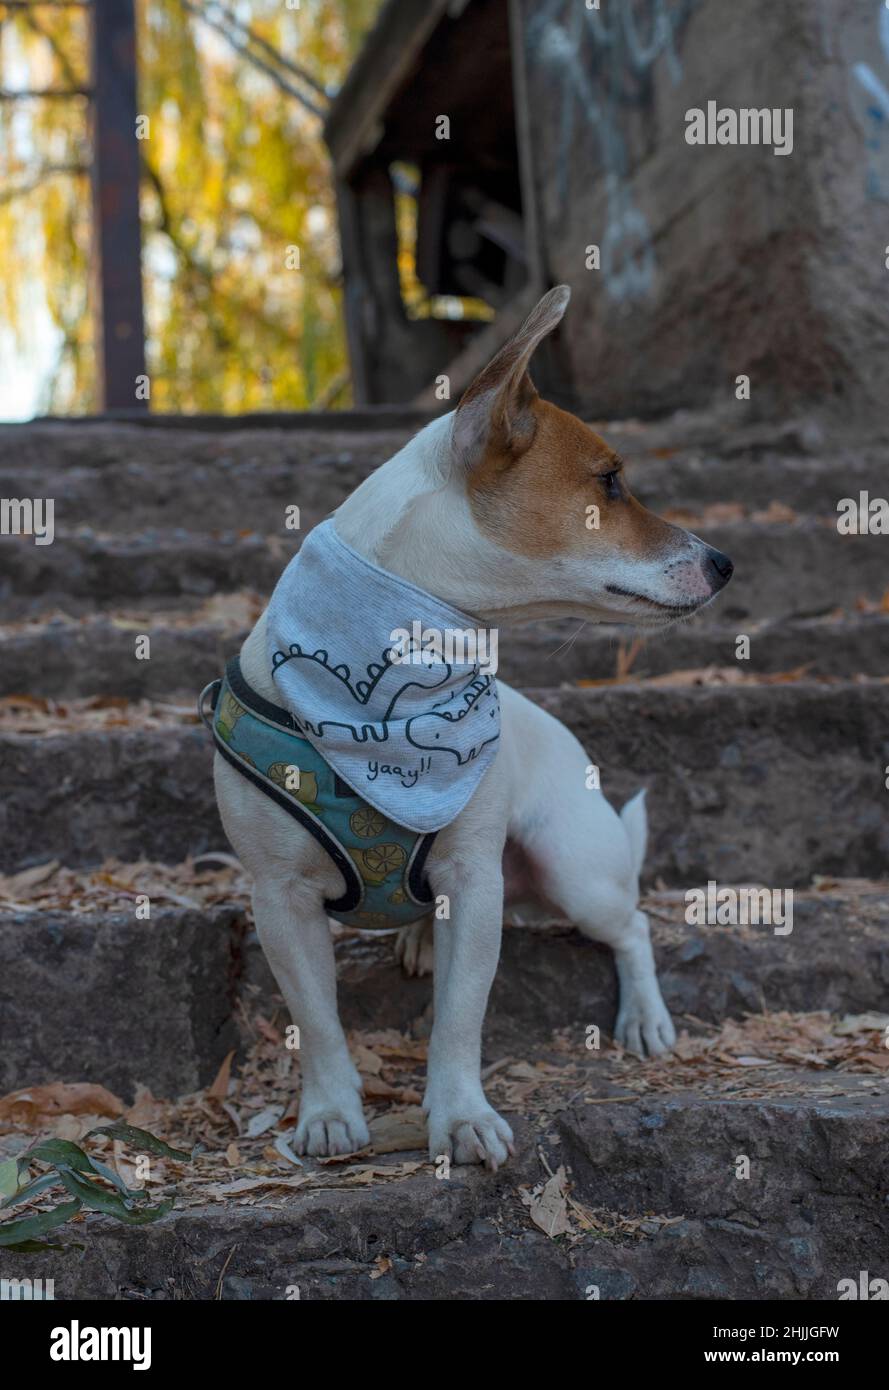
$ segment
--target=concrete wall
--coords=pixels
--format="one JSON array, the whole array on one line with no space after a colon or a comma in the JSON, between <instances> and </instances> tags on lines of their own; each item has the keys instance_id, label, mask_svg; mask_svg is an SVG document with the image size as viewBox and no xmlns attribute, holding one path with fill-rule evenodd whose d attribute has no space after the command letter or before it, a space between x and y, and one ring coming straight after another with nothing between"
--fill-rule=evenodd
<instances>
[{"instance_id":1,"label":"concrete wall","mask_svg":"<svg viewBox=\"0 0 889 1390\"><path fill-rule=\"evenodd\" d=\"M754 411L825 405L853 413L857 421L884 413L889 394L889 11L877 0L602 0L598 12L581 0L517 0L521 6L543 268L549 280L571 282L576 296L560 340L567 395L596 414L640 413L735 398L735 376L750 375ZM783 157L765 145L687 144L686 111L712 101L720 108L793 108L793 150ZM600 246L601 270L586 269L587 246Z\"/></svg>"}]
</instances>

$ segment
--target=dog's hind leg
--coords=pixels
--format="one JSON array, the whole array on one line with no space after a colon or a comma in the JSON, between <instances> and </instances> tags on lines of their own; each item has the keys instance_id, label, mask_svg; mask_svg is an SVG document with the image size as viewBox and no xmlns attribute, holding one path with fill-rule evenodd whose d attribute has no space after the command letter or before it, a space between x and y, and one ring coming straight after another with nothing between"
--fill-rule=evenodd
<instances>
[{"instance_id":1,"label":"dog's hind leg","mask_svg":"<svg viewBox=\"0 0 889 1390\"><path fill-rule=\"evenodd\" d=\"M600 794L585 790L581 780L579 792L570 792L523 839L524 848L532 859L544 897L557 905L585 936L612 947L619 982L619 1004L614 1039L637 1054L659 1055L673 1046L676 1035L658 985L647 917L638 907L638 878L624 819L619 817Z\"/></svg>"},{"instance_id":2,"label":"dog's hind leg","mask_svg":"<svg viewBox=\"0 0 889 1390\"><path fill-rule=\"evenodd\" d=\"M530 790L517 798L509 832L529 858L531 871L540 892L587 936L610 946L614 951L620 994L614 1038L633 1052L657 1055L671 1048L676 1034L659 989L646 914L638 908L638 881L645 854L647 830L643 796L635 797L619 816L600 791L589 785L592 761L574 736L550 715L525 701L519 717L523 720L527 762L525 783Z\"/></svg>"},{"instance_id":3,"label":"dog's hind leg","mask_svg":"<svg viewBox=\"0 0 889 1390\"><path fill-rule=\"evenodd\" d=\"M350 1056L337 1011L334 949L323 901L342 892L342 877L310 835L217 755L215 770L218 801L226 832L240 860L254 877L253 904L257 935L299 1033L302 1086L299 1117L293 1145L297 1152L325 1156L354 1152L370 1142L360 1096L362 1082Z\"/></svg>"}]
</instances>

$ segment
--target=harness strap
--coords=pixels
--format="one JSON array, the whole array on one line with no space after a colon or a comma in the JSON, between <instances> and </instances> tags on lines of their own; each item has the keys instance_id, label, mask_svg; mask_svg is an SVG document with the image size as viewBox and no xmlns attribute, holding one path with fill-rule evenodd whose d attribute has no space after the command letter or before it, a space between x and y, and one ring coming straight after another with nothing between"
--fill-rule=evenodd
<instances>
[{"instance_id":1,"label":"harness strap","mask_svg":"<svg viewBox=\"0 0 889 1390\"><path fill-rule=\"evenodd\" d=\"M272 800L308 831L326 852L340 872L347 888L340 898L325 901L325 908L330 912L350 912L359 906L363 897L363 886L354 864L316 818L294 798L239 757L220 735L214 723L211 728L216 748L222 757L244 777ZM227 682L235 697L249 713L255 712L291 734L295 732L293 722L288 712L266 701L248 685L241 671L239 658L235 657L227 664L225 682L218 680L207 687L199 699L199 712L205 723L204 698L208 691L213 691L213 709L215 713L223 685Z\"/></svg>"},{"instance_id":2,"label":"harness strap","mask_svg":"<svg viewBox=\"0 0 889 1390\"><path fill-rule=\"evenodd\" d=\"M220 734L207 709L208 700L214 716L223 690L227 687L233 697L252 716L306 743L289 711L265 699L246 682L237 655L227 664L225 679L209 683L197 701L199 715L212 734L216 748L224 760L298 822L325 851L342 875L346 888L339 899L325 901L325 908L331 915L352 913L364 902L366 892L364 882L354 863L325 824L297 799L247 761ZM406 873L406 885L410 896L420 907L435 901L423 871L437 833L431 832L417 837ZM351 788L343 787L347 795L358 796Z\"/></svg>"},{"instance_id":3,"label":"harness strap","mask_svg":"<svg viewBox=\"0 0 889 1390\"><path fill-rule=\"evenodd\" d=\"M198 698L197 709L200 718L208 730L213 733L213 725L212 716L215 712L223 682L222 679L216 679L205 687ZM209 714L206 708L206 699L208 695L212 696Z\"/></svg>"}]
</instances>

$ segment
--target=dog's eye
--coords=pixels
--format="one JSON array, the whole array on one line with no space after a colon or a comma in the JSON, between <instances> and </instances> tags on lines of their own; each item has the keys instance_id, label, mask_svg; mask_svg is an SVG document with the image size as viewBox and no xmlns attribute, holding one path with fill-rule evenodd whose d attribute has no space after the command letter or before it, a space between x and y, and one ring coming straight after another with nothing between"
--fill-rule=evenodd
<instances>
[{"instance_id":1,"label":"dog's eye","mask_svg":"<svg viewBox=\"0 0 889 1390\"><path fill-rule=\"evenodd\" d=\"M606 495L609 499L616 499L622 497L622 491L619 479L619 471L616 470L601 476L601 481L605 489Z\"/></svg>"}]
</instances>

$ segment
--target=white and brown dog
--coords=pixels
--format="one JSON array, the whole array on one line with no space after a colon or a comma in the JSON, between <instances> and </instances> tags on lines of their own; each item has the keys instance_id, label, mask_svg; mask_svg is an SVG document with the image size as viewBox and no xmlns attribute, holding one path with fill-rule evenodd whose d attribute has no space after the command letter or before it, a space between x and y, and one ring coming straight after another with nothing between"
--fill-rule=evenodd
<instances>
[{"instance_id":1,"label":"white and brown dog","mask_svg":"<svg viewBox=\"0 0 889 1390\"><path fill-rule=\"evenodd\" d=\"M732 562L691 534L659 519L630 496L615 452L579 419L540 399L526 371L535 347L561 321L571 293L564 285L545 295L518 332L469 388L456 411L434 421L364 482L334 514L336 533L355 553L472 616L481 627L561 617L655 628L665 626L707 604L731 576ZM587 936L612 946L621 993L614 1037L631 1050L657 1054L669 1049L676 1037L657 982L646 916L638 907L638 882L646 848L647 824L642 794L618 813L588 782L589 757L574 736L553 717L501 682L501 732L495 757L464 808L436 837L425 867L433 893L450 899L450 917L434 927L434 1016L425 1099L430 1155L498 1167L513 1149L510 1125L487 1103L480 1077L482 1023L499 953L507 866L521 862L522 893L529 882ZM334 952L324 903L343 893L343 875L318 841L217 753L215 771L218 802L227 835L255 882L253 900L257 933L301 1037L302 1097L294 1148L315 1156L348 1153L368 1143L359 1079L337 1014ZM242 647L240 669L253 691L272 702L277 693L268 668L266 612Z\"/></svg>"}]
</instances>

